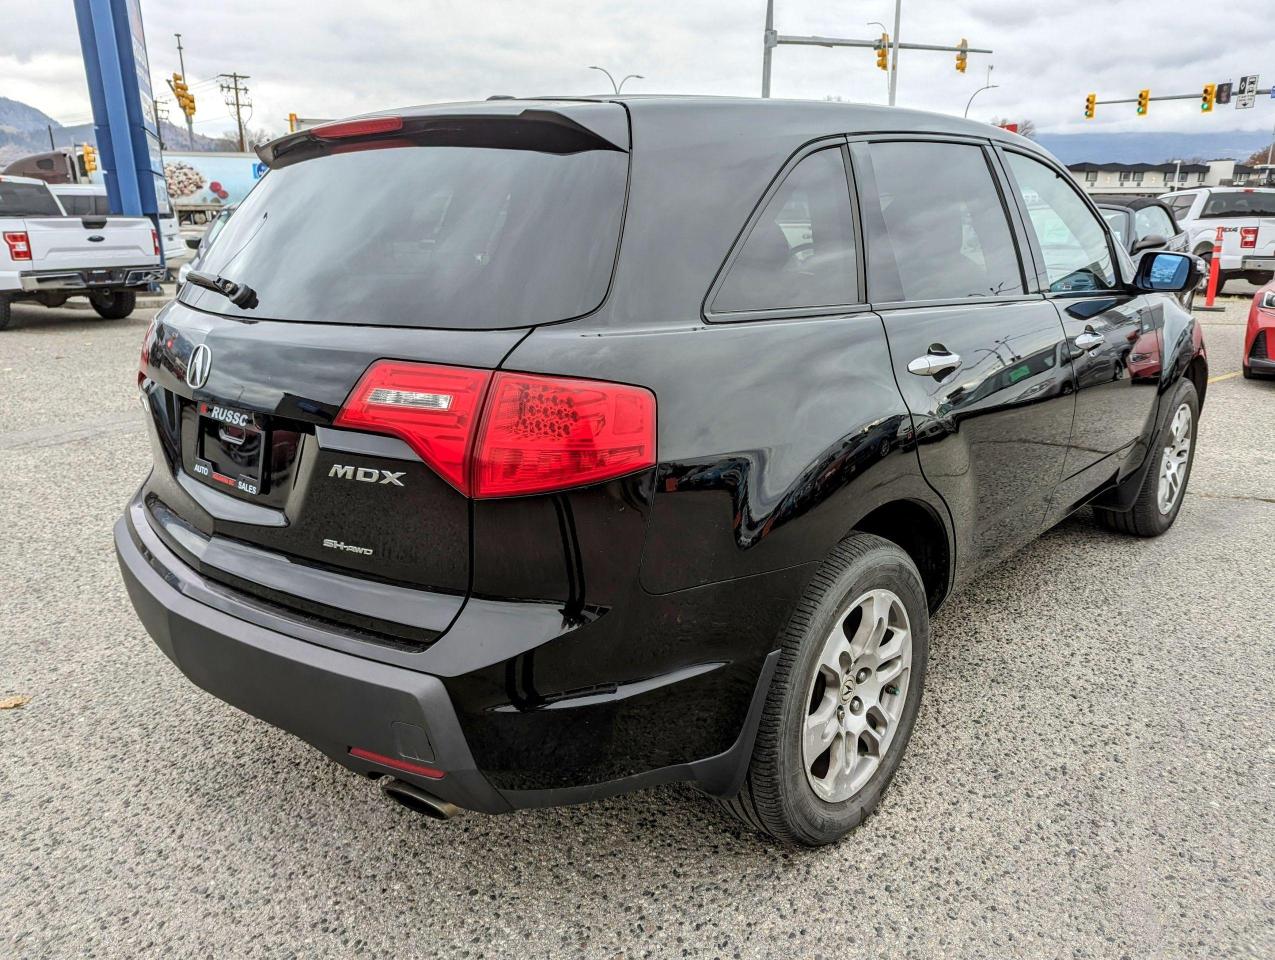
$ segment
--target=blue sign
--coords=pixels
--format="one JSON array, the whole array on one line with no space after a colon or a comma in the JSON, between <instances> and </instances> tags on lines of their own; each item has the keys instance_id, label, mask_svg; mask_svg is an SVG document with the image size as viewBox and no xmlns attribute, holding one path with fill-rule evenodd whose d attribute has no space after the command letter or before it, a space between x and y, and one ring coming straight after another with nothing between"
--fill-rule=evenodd
<instances>
[{"instance_id":1,"label":"blue sign","mask_svg":"<svg viewBox=\"0 0 1275 960\"><path fill-rule=\"evenodd\" d=\"M85 64L97 144L112 214L167 216L172 212L164 180L163 162L139 0L74 0L81 47Z\"/></svg>"}]
</instances>

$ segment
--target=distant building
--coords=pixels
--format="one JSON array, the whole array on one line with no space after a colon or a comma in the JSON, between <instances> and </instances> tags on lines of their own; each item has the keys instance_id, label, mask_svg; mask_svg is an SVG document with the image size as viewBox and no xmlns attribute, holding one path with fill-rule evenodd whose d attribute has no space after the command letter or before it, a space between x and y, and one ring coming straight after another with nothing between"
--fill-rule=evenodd
<instances>
[{"instance_id":1,"label":"distant building","mask_svg":"<svg viewBox=\"0 0 1275 960\"><path fill-rule=\"evenodd\" d=\"M1086 162L1067 165L1086 192L1095 195L1110 194L1154 196L1178 190L1207 186L1254 186L1275 185L1275 166L1265 164L1250 166L1231 159L1217 159L1202 163L1100 163Z\"/></svg>"}]
</instances>

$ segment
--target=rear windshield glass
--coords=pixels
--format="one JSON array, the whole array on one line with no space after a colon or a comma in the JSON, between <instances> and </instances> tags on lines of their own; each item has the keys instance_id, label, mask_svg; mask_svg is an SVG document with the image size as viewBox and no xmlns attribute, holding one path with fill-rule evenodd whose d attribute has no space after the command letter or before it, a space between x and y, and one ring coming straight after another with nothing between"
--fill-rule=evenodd
<instances>
[{"instance_id":1,"label":"rear windshield glass","mask_svg":"<svg viewBox=\"0 0 1275 960\"><path fill-rule=\"evenodd\" d=\"M0 179L0 216L27 217L62 216L62 211L46 185L22 183Z\"/></svg>"},{"instance_id":2,"label":"rear windshield glass","mask_svg":"<svg viewBox=\"0 0 1275 960\"><path fill-rule=\"evenodd\" d=\"M259 304L245 312L217 294L187 284L181 298L205 310L257 319L476 329L535 325L582 316L599 306L609 285L618 243L626 189L628 154L608 148L558 153L481 146L409 145L355 145L271 170L258 183L208 249L199 269L254 288Z\"/></svg>"},{"instance_id":3,"label":"rear windshield glass","mask_svg":"<svg viewBox=\"0 0 1275 960\"><path fill-rule=\"evenodd\" d=\"M1210 195L1201 212L1201 218L1252 217L1275 217L1275 191L1255 191L1235 193L1217 193Z\"/></svg>"}]
</instances>

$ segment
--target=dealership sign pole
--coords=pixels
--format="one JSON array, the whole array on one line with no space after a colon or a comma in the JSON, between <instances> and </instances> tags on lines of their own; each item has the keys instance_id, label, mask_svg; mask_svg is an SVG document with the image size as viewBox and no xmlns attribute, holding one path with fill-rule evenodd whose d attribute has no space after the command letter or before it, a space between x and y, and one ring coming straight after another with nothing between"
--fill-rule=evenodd
<instances>
[{"instance_id":1,"label":"dealership sign pole","mask_svg":"<svg viewBox=\"0 0 1275 960\"><path fill-rule=\"evenodd\" d=\"M166 187L139 0L73 0L88 83L98 151L105 176L110 209L113 214L158 217L172 214Z\"/></svg>"}]
</instances>

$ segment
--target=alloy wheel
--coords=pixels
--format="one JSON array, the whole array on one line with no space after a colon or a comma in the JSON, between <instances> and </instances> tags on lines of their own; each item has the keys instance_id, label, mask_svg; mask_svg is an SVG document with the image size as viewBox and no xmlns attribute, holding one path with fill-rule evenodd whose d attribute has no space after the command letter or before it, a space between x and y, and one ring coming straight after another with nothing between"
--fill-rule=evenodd
<instances>
[{"instance_id":1,"label":"alloy wheel","mask_svg":"<svg viewBox=\"0 0 1275 960\"><path fill-rule=\"evenodd\" d=\"M802 761L808 782L818 797L832 804L846 800L862 789L879 767L893 741L901 721L910 681L912 657L912 635L907 611L899 597L889 590L871 590L856 599L836 622L825 641L806 698L807 711L802 729Z\"/></svg>"},{"instance_id":2,"label":"alloy wheel","mask_svg":"<svg viewBox=\"0 0 1275 960\"><path fill-rule=\"evenodd\" d=\"M1186 479L1193 435L1193 417L1189 405L1182 403L1176 411L1170 425L1170 438L1163 451L1157 493L1157 502L1160 513L1166 515L1172 511L1180 496Z\"/></svg>"}]
</instances>

